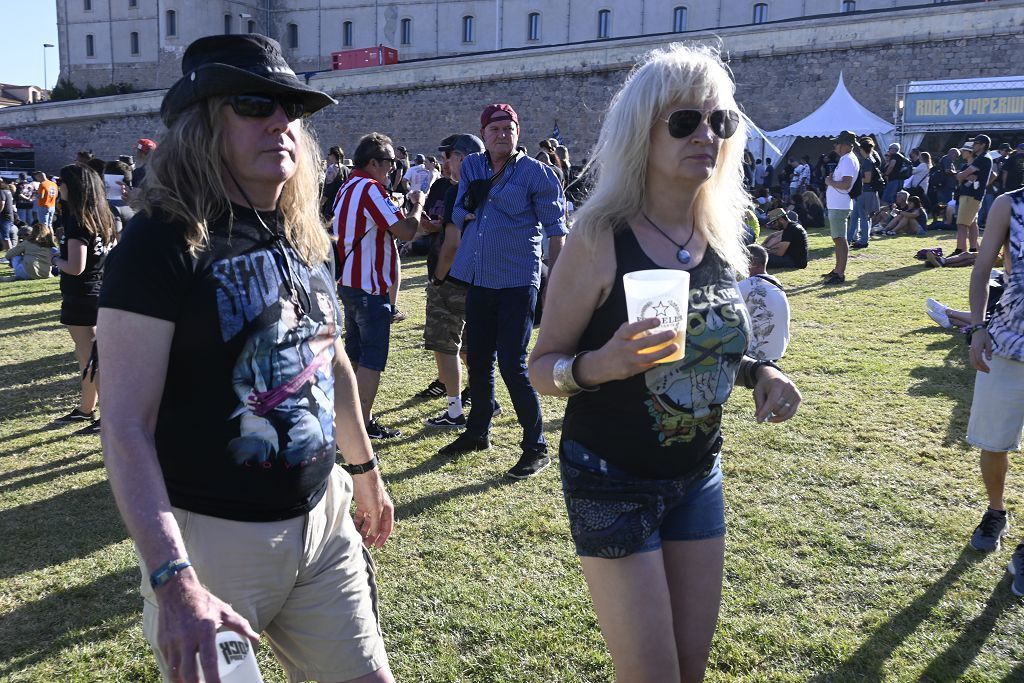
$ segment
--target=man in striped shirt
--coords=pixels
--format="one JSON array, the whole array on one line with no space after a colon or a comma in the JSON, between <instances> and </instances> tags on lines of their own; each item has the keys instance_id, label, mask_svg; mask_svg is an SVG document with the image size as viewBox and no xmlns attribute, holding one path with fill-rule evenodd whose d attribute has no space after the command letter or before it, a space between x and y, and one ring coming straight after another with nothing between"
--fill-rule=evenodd
<instances>
[{"instance_id":1,"label":"man in striped shirt","mask_svg":"<svg viewBox=\"0 0 1024 683\"><path fill-rule=\"evenodd\" d=\"M495 355L523 432L522 456L507 475L518 480L535 475L550 464L538 396L527 378L526 351L531 335L539 288L543 237L549 237L549 265L553 268L566 234L564 194L552 168L517 151L519 123L516 111L508 104L487 105L481 116L481 132L486 152L465 156L451 222L463 232L450 275L470 285L466 301L466 339L470 392L473 402L465 433L438 454L451 455L489 448L489 430L495 407L493 367Z\"/></svg>"},{"instance_id":2,"label":"man in striped shirt","mask_svg":"<svg viewBox=\"0 0 1024 683\"><path fill-rule=\"evenodd\" d=\"M369 438L381 439L399 436L401 432L381 425L372 414L372 407L378 390L380 378L387 361L392 313L389 292L397 282L399 265L396 239L412 240L418 228L423 199L422 191L410 192L407 198L411 211L408 217L391 201L384 184L396 161L391 139L379 133L371 133L361 139L353 156L355 169L334 200L334 233L337 237L338 294L345 311L345 350L355 370L363 418Z\"/></svg>"}]
</instances>

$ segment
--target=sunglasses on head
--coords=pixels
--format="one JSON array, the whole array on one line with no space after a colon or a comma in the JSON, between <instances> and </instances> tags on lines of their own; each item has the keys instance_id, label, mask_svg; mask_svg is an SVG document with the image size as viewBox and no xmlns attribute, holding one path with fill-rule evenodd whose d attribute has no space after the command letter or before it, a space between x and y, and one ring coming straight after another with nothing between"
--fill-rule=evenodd
<instances>
[{"instance_id":1,"label":"sunglasses on head","mask_svg":"<svg viewBox=\"0 0 1024 683\"><path fill-rule=\"evenodd\" d=\"M676 138L684 138L694 133L703 121L706 117L713 133L721 139L726 139L732 136L738 128L740 117L739 113L733 110L721 109L709 112L693 109L681 109L670 114L668 118L663 120L667 123L670 135Z\"/></svg>"},{"instance_id":2,"label":"sunglasses on head","mask_svg":"<svg viewBox=\"0 0 1024 683\"><path fill-rule=\"evenodd\" d=\"M247 95L236 95L229 98L229 102L236 114L243 117L258 118L267 118L274 114L279 103L289 121L301 118L305 112L304 106L301 101L280 96L273 96L249 94Z\"/></svg>"}]
</instances>

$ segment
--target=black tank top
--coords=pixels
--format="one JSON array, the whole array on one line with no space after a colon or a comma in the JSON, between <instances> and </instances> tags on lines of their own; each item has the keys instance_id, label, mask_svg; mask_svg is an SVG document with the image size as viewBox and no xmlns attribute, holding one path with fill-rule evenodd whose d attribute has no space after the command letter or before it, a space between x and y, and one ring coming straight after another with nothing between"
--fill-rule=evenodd
<instances>
[{"instance_id":1,"label":"black tank top","mask_svg":"<svg viewBox=\"0 0 1024 683\"><path fill-rule=\"evenodd\" d=\"M604 383L598 391L580 393L568 399L561 438L577 441L613 465L643 478L677 478L691 473L720 448L722 406L730 394L750 336L750 321L731 269L709 247L701 263L690 271L690 295L684 358L623 380ZM622 276L633 271L661 268L644 253L629 227L615 233L614 243L617 266L613 287L606 301L595 310L579 341L579 351L595 350L604 345L627 318Z\"/></svg>"}]
</instances>

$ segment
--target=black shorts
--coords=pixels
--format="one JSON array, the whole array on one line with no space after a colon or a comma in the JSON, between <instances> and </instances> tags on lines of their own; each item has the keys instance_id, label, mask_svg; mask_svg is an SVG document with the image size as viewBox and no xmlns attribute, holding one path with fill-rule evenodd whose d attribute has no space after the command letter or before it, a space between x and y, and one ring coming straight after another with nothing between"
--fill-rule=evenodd
<instances>
[{"instance_id":1,"label":"black shorts","mask_svg":"<svg viewBox=\"0 0 1024 683\"><path fill-rule=\"evenodd\" d=\"M65 325L90 327L96 325L98 308L98 295L63 295L60 312L60 323Z\"/></svg>"}]
</instances>

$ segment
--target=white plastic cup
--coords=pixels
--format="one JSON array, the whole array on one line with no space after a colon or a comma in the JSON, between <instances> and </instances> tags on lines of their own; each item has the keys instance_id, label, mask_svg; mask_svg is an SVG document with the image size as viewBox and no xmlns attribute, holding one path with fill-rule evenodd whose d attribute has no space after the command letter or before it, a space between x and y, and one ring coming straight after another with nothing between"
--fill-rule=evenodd
<instances>
[{"instance_id":1,"label":"white plastic cup","mask_svg":"<svg viewBox=\"0 0 1024 683\"><path fill-rule=\"evenodd\" d=\"M652 353L664 348L669 344L674 343L678 345L678 351L656 362L665 363L677 361L683 358L689 298L689 273L685 271L668 269L637 271L625 274L623 280L629 322L634 323L647 318L659 318L662 324L646 333L651 334L669 330L676 332L675 338L671 341L642 349L640 353Z\"/></svg>"},{"instance_id":2,"label":"white plastic cup","mask_svg":"<svg viewBox=\"0 0 1024 683\"><path fill-rule=\"evenodd\" d=\"M231 630L217 633L216 643L218 671L222 683L264 683L263 679L259 670L253 646L249 639ZM199 682L206 683L200 663Z\"/></svg>"}]
</instances>

